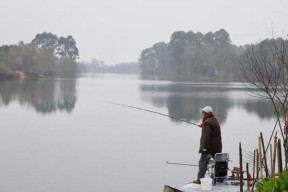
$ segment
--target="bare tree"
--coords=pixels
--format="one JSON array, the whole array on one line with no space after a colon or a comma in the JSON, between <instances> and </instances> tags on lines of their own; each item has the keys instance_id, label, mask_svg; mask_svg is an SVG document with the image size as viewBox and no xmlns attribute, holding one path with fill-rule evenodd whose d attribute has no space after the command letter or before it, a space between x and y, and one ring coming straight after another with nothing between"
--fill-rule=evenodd
<instances>
[{"instance_id":1,"label":"bare tree","mask_svg":"<svg viewBox=\"0 0 288 192\"><path fill-rule=\"evenodd\" d=\"M284 145L286 161L285 165L287 169L288 148L287 137L287 130L285 130L285 115L288 109L288 42L286 39L278 38L274 38L272 39L267 39L255 45L250 45L246 47L244 54L240 57L239 62L241 66L242 80L246 86L250 89L250 93L254 96L270 100L274 108L278 124L282 137ZM273 135L275 130L274 129L271 135Z\"/></svg>"}]
</instances>

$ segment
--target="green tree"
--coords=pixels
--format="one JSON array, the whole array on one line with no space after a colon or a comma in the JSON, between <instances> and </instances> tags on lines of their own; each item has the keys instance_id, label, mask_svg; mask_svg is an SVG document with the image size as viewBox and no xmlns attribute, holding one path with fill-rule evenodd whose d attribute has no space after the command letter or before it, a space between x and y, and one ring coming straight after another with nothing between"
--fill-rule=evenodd
<instances>
[{"instance_id":1,"label":"green tree","mask_svg":"<svg viewBox=\"0 0 288 192\"><path fill-rule=\"evenodd\" d=\"M191 31L186 32L182 31L177 31L172 34L170 40L167 45L167 51L156 46L157 44L150 48L146 49L142 52L139 60L142 72L148 72L152 74L160 74L162 75L169 72L169 76L173 75L173 79L184 80L189 80L197 78L214 79L216 78L233 80L233 78L238 76L237 73L238 73L237 58L242 52L237 46L231 44L229 33L222 28L214 33L210 32L203 34L199 32L195 33ZM167 63L163 58L163 57L169 58ZM158 50L163 50L159 52L164 54L159 54Z\"/></svg>"},{"instance_id":2,"label":"green tree","mask_svg":"<svg viewBox=\"0 0 288 192\"><path fill-rule=\"evenodd\" d=\"M70 59L74 60L79 58L79 51L76 45L76 41L75 40L71 35L67 36L67 38L61 36L59 39L55 34L43 32L45 33L37 34L31 43L35 45L39 48L45 50L51 51L55 56L58 56L63 58Z\"/></svg>"},{"instance_id":3,"label":"green tree","mask_svg":"<svg viewBox=\"0 0 288 192\"><path fill-rule=\"evenodd\" d=\"M163 42L160 42L155 44L154 43L153 47L143 50L139 59L140 68L144 74L149 74L153 75L158 74L162 74L166 72L169 67L170 62L169 58L170 58L168 51L167 44Z\"/></svg>"},{"instance_id":4,"label":"green tree","mask_svg":"<svg viewBox=\"0 0 288 192\"><path fill-rule=\"evenodd\" d=\"M76 42L74 38L70 35L66 38L64 37L60 37L58 41L57 52L57 54L64 58L68 59L72 59L73 60L78 59L79 55L79 51L76 45Z\"/></svg>"},{"instance_id":5,"label":"green tree","mask_svg":"<svg viewBox=\"0 0 288 192\"><path fill-rule=\"evenodd\" d=\"M186 46L186 33L183 31L178 31L173 33L168 44L168 47L171 54L171 61L173 65L176 70L176 72L178 75L182 75L184 72L185 71L183 62L182 61L182 56L184 52L184 50Z\"/></svg>"},{"instance_id":6,"label":"green tree","mask_svg":"<svg viewBox=\"0 0 288 192\"><path fill-rule=\"evenodd\" d=\"M219 29L221 30L215 32L214 35L214 40L217 46L220 46L218 47L223 48L229 46L231 42L229 35L230 34L223 29Z\"/></svg>"},{"instance_id":7,"label":"green tree","mask_svg":"<svg viewBox=\"0 0 288 192\"><path fill-rule=\"evenodd\" d=\"M50 51L56 54L57 47L59 46L58 37L55 35L51 33L43 32L45 33L37 34L35 37L32 41L31 43L37 46L38 46L38 48Z\"/></svg>"}]
</instances>

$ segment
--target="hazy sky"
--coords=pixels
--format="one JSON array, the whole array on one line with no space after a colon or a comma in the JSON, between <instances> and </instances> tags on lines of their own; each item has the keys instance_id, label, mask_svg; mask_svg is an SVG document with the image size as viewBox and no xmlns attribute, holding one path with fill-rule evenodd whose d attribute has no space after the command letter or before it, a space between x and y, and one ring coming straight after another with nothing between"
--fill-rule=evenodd
<instances>
[{"instance_id":1,"label":"hazy sky","mask_svg":"<svg viewBox=\"0 0 288 192\"><path fill-rule=\"evenodd\" d=\"M176 31L189 31L205 33L210 31L214 32L223 28L229 33L233 44L241 45L245 44L258 42L266 38L272 38L272 28L276 37L277 36L285 37L288 32L288 0L240 0L169 0L0 0L0 47L4 44L16 44L22 39L26 44L33 39L37 33L50 32L58 36L63 36L72 35L75 39L80 52L80 61L90 61L92 57L103 61L109 65L117 64L121 62L130 62L137 61L142 50L149 47L158 42L169 42L171 34Z\"/></svg>"}]
</instances>

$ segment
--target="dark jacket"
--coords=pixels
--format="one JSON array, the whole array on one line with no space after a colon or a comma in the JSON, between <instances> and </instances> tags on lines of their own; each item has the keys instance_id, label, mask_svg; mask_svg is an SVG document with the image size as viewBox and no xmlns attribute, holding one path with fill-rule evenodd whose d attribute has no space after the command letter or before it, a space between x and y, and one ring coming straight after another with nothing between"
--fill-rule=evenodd
<instances>
[{"instance_id":1,"label":"dark jacket","mask_svg":"<svg viewBox=\"0 0 288 192\"><path fill-rule=\"evenodd\" d=\"M200 146L199 153L212 154L213 156L217 153L220 153L222 150L222 142L220 126L218 121L212 114L211 117L207 118L203 123L202 130L202 132L200 140ZM203 151L203 149L207 149L207 151Z\"/></svg>"}]
</instances>

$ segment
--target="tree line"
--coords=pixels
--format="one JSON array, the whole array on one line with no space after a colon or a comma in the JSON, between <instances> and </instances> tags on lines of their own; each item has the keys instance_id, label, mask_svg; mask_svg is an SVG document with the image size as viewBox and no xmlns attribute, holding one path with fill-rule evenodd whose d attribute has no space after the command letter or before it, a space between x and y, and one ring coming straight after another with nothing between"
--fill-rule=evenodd
<instances>
[{"instance_id":1,"label":"tree line","mask_svg":"<svg viewBox=\"0 0 288 192\"><path fill-rule=\"evenodd\" d=\"M45 32L37 34L31 42L27 43L21 41L16 45L4 45L0 47L0 80L15 76L15 71L22 71L32 74L40 74L44 76L59 77L75 77L77 73L84 73L88 72L101 73L138 73L140 72L144 78L151 77L159 79L180 80L224 80L237 81L241 78L239 60L246 50L254 45L235 46L231 41L229 34L225 29L221 29L215 32L209 32L205 34L191 31L186 32L182 31L177 31L172 34L168 43L162 42L155 43L152 47L144 49L139 56L139 62L123 63L113 66L106 66L104 62L93 59L89 62L75 62L79 57L79 51L76 45L75 39L70 35L66 37L59 37L54 34ZM268 42L269 46L269 42L267 39L261 42Z\"/></svg>"},{"instance_id":2,"label":"tree line","mask_svg":"<svg viewBox=\"0 0 288 192\"><path fill-rule=\"evenodd\" d=\"M244 50L244 46L237 46L232 44L230 38L229 33L222 28L214 33L212 31L205 34L199 32L195 33L191 31L186 32L182 31L178 31L173 33L168 43L162 42L155 43L152 47L143 50L140 56L139 61L141 71L144 76L156 76L160 78L166 78L178 80L209 79L208 80L214 79L235 80L239 74L239 68L237 62L237 60Z\"/></svg>"},{"instance_id":3,"label":"tree line","mask_svg":"<svg viewBox=\"0 0 288 192\"><path fill-rule=\"evenodd\" d=\"M59 37L51 33L44 32L36 35L34 39L29 43L25 43L21 41L16 45L4 45L0 47L0 77L4 78L13 77L14 71L22 71L30 74L34 74L46 76L57 77L74 77L77 73L77 64L75 60L79 57L79 51L76 45L75 39L70 35L66 37Z\"/></svg>"},{"instance_id":4,"label":"tree line","mask_svg":"<svg viewBox=\"0 0 288 192\"><path fill-rule=\"evenodd\" d=\"M110 66L104 64L104 61L102 61L98 60L94 58L89 62L79 62L78 65L78 69L79 73L109 73L128 74L139 74L140 70L139 69L139 64L136 62L122 63Z\"/></svg>"}]
</instances>

